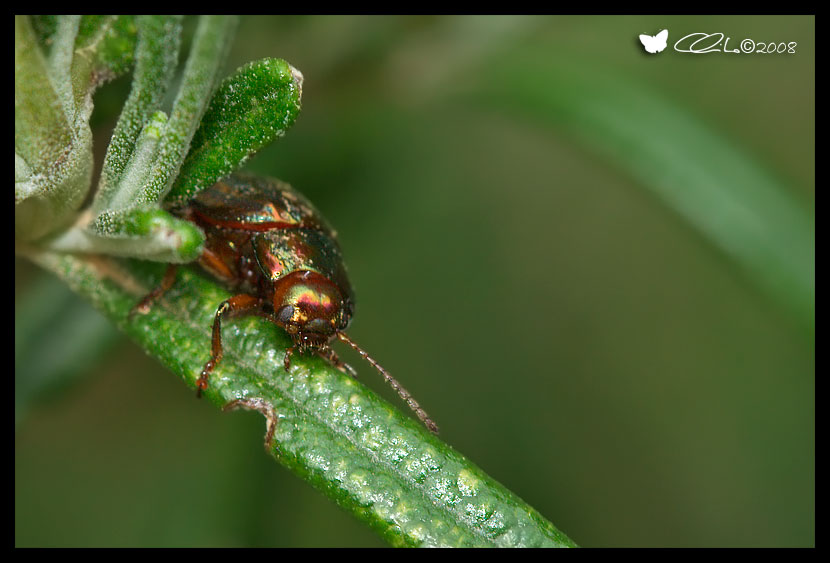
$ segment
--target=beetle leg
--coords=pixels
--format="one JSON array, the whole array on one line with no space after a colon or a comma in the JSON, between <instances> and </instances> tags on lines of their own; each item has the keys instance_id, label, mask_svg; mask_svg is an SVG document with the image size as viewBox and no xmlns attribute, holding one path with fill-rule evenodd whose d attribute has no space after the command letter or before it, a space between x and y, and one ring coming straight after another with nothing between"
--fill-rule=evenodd
<instances>
[{"instance_id":1,"label":"beetle leg","mask_svg":"<svg viewBox=\"0 0 830 563\"><path fill-rule=\"evenodd\" d=\"M316 350L317 354L328 361L340 371L354 378L357 378L357 372L349 365L341 361L334 350L329 346Z\"/></svg>"},{"instance_id":2,"label":"beetle leg","mask_svg":"<svg viewBox=\"0 0 830 563\"><path fill-rule=\"evenodd\" d=\"M287 349L285 353L284 360L284 367L286 372L290 372L291 359L297 346L293 345Z\"/></svg>"},{"instance_id":3,"label":"beetle leg","mask_svg":"<svg viewBox=\"0 0 830 563\"><path fill-rule=\"evenodd\" d=\"M148 313L153 303L157 300L172 287L175 281L178 264L170 264L165 272L161 282L136 305L131 309L128 315L128 320L131 320L135 314L144 314Z\"/></svg>"},{"instance_id":4,"label":"beetle leg","mask_svg":"<svg viewBox=\"0 0 830 563\"><path fill-rule=\"evenodd\" d=\"M201 392L208 387L208 379L210 374L221 360L223 356L221 337L221 321L224 316L236 316L249 314L258 314L264 301L249 294L238 294L222 302L215 314L212 335L211 357L204 367L197 382L197 397L201 397Z\"/></svg>"}]
</instances>

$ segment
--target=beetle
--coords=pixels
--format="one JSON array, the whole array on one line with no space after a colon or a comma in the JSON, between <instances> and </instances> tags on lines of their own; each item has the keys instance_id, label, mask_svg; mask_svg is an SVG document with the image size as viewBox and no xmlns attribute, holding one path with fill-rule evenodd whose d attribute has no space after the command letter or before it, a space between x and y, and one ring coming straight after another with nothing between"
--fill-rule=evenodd
<instances>
[{"instance_id":1,"label":"beetle","mask_svg":"<svg viewBox=\"0 0 830 563\"><path fill-rule=\"evenodd\" d=\"M288 184L275 179L240 173L236 173L200 192L185 205L171 209L172 213L197 225L205 234L204 248L196 263L236 294L219 304L214 316L210 358L202 370L197 383L197 397L208 388L209 376L223 357L221 326L223 318L258 314L286 330L293 342L284 355L284 369L289 371L293 353L316 353L341 371L354 377L357 373L339 358L331 346L332 340L340 340L352 348L380 373L430 431L437 433L438 427L413 397L378 363L345 334L354 313L354 292L348 279L341 251L334 232L322 216L306 198ZM144 314L175 282L177 265L171 263L159 284L134 307L132 313Z\"/></svg>"}]
</instances>

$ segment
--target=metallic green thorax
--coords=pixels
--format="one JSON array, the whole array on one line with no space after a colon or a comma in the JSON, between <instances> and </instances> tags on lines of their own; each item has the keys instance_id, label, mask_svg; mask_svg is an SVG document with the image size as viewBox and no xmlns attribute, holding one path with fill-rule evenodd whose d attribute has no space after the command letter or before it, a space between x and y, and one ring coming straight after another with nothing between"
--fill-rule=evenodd
<instances>
[{"instance_id":1,"label":"metallic green thorax","mask_svg":"<svg viewBox=\"0 0 830 563\"><path fill-rule=\"evenodd\" d=\"M203 267L232 287L237 287L259 294L268 293L276 282L293 272L308 271L322 275L336 285L343 296L343 307L350 318L353 308L354 294L346 272L342 255L333 231L314 206L301 194L285 183L273 179L241 174L236 174L199 193L186 208L178 210L179 214L193 221L206 232L205 252L199 261Z\"/></svg>"},{"instance_id":2,"label":"metallic green thorax","mask_svg":"<svg viewBox=\"0 0 830 563\"><path fill-rule=\"evenodd\" d=\"M255 258L263 275L275 281L287 273L300 270L312 271L323 275L332 281L349 296L351 296L351 287L347 278L340 248L333 238L320 231L304 228L292 228L270 231L253 236L253 242Z\"/></svg>"},{"instance_id":3,"label":"metallic green thorax","mask_svg":"<svg viewBox=\"0 0 830 563\"><path fill-rule=\"evenodd\" d=\"M322 231L334 239L334 233L314 206L300 193L288 184L275 179L245 174L234 174L198 194L189 205L194 211L207 217L212 223L248 230L266 231L275 228L297 227L310 228Z\"/></svg>"}]
</instances>

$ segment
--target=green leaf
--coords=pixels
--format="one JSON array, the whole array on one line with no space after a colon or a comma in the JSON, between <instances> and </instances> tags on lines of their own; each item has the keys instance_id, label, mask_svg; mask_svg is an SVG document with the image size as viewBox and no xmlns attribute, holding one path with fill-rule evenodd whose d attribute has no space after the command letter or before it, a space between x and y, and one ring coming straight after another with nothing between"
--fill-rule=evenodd
<instances>
[{"instance_id":1,"label":"green leaf","mask_svg":"<svg viewBox=\"0 0 830 563\"><path fill-rule=\"evenodd\" d=\"M48 77L46 63L28 19L24 16L15 16L15 151L27 164L35 174L44 174L61 157L71 141L71 134L68 121L57 95Z\"/></svg>"},{"instance_id":2,"label":"green leaf","mask_svg":"<svg viewBox=\"0 0 830 563\"><path fill-rule=\"evenodd\" d=\"M97 86L127 69L131 63L134 30L130 18L123 16L90 17L62 16L55 19L38 19L40 35L36 34L28 17L15 16L15 150L16 154L15 235L19 240L34 240L60 228L73 219L89 190L92 168L92 137L88 122L92 109L92 94ZM50 43L48 61L44 56L40 44ZM29 172L28 178L23 173L27 167Z\"/></svg>"},{"instance_id":3,"label":"green leaf","mask_svg":"<svg viewBox=\"0 0 830 563\"><path fill-rule=\"evenodd\" d=\"M75 52L74 48L81 18L79 15L67 15L60 17L57 21L57 28L53 37L52 47L49 52L48 67L47 72L51 82L57 93L61 102L64 113L72 126L77 127L77 119L86 87L78 87L78 99L76 100L71 77L71 71Z\"/></svg>"},{"instance_id":4,"label":"green leaf","mask_svg":"<svg viewBox=\"0 0 830 563\"><path fill-rule=\"evenodd\" d=\"M127 72L133 64L137 37L136 17L121 15L87 15L82 17L75 46L77 59L86 60L91 71L86 77L91 85L97 86ZM80 69L88 65L81 61ZM77 70L73 67L73 74Z\"/></svg>"},{"instance_id":5,"label":"green leaf","mask_svg":"<svg viewBox=\"0 0 830 563\"><path fill-rule=\"evenodd\" d=\"M237 18L228 16L201 16L192 47L184 72L183 79L161 142L157 161L133 200L136 204L161 202L173 183L189 148L192 137L209 102L237 22Z\"/></svg>"},{"instance_id":6,"label":"green leaf","mask_svg":"<svg viewBox=\"0 0 830 563\"><path fill-rule=\"evenodd\" d=\"M93 212L97 213L111 207L113 199L130 200L130 188L142 186L143 177L149 173L149 161L147 170L140 170L141 178L122 182L122 175L131 161L135 164L137 160L135 154L139 136L142 130L147 127L148 121L157 123L153 131L158 134L155 139L159 140L164 132L158 122L162 119L157 112L167 91L177 64L181 38L182 16L139 16L136 21L138 32L138 41L136 49L136 65L130 94L123 108L106 153L98 191L93 202Z\"/></svg>"},{"instance_id":7,"label":"green leaf","mask_svg":"<svg viewBox=\"0 0 830 563\"><path fill-rule=\"evenodd\" d=\"M50 59L50 64L53 81L58 85L67 115L77 128L87 127L93 109L92 96L99 86L127 72L132 65L136 38L136 30L133 16L60 16Z\"/></svg>"},{"instance_id":8,"label":"green leaf","mask_svg":"<svg viewBox=\"0 0 830 563\"><path fill-rule=\"evenodd\" d=\"M136 139L119 139L118 143L124 150L116 150L110 153L119 155L116 159L117 169L111 168L107 170L111 175L102 178L101 185L91 210L94 215L104 212L128 209L135 206L135 198L156 162L168 120L165 112L158 111L151 116L139 133ZM128 155L124 162L121 155ZM116 144L114 139L109 148ZM111 183L116 177L118 183Z\"/></svg>"},{"instance_id":9,"label":"green leaf","mask_svg":"<svg viewBox=\"0 0 830 563\"><path fill-rule=\"evenodd\" d=\"M44 54L48 55L53 43L54 36L57 30L59 16L55 15L33 15L29 17L31 25Z\"/></svg>"},{"instance_id":10,"label":"green leaf","mask_svg":"<svg viewBox=\"0 0 830 563\"><path fill-rule=\"evenodd\" d=\"M226 323L223 331L224 357L212 375L206 397L219 407L240 399L256 399L270 405L279 417L269 454L377 531L394 546L440 546L563 547L575 545L541 515L415 421L392 407L355 379L343 374L318 357L295 356L290 375L283 368L283 356L291 339L276 326L256 317ZM38 263L59 276L192 387L209 355L211 326L216 306L230 295L216 284L185 270L180 271L175 286L145 315L128 320L128 312L145 293L159 281L160 267L134 261L41 253L29 255Z\"/></svg>"},{"instance_id":11,"label":"green leaf","mask_svg":"<svg viewBox=\"0 0 830 563\"><path fill-rule=\"evenodd\" d=\"M211 102L193 139L192 145L175 184L168 196L168 201L181 202L189 200L200 190L210 186L236 169L252 154L282 135L294 122L300 110L302 75L282 59L264 59L246 64L222 82Z\"/></svg>"},{"instance_id":12,"label":"green leaf","mask_svg":"<svg viewBox=\"0 0 830 563\"><path fill-rule=\"evenodd\" d=\"M19 240L33 240L59 228L73 219L89 188L92 169L92 139L88 124L77 125L65 112L65 106L61 103L60 94L65 88L56 91L50 79L49 69L28 18L24 16L15 16L15 237ZM29 177L24 177L28 168ZM71 30L64 29L71 36Z\"/></svg>"},{"instance_id":13,"label":"green leaf","mask_svg":"<svg viewBox=\"0 0 830 563\"><path fill-rule=\"evenodd\" d=\"M113 256L129 256L155 261L175 263L185 263L195 260L202 252L204 240L204 235L194 224L176 217L154 205L148 205L124 210L106 211L98 215L92 224L84 228L78 227L67 230L48 241L48 247L54 251L73 252L101 253Z\"/></svg>"}]
</instances>

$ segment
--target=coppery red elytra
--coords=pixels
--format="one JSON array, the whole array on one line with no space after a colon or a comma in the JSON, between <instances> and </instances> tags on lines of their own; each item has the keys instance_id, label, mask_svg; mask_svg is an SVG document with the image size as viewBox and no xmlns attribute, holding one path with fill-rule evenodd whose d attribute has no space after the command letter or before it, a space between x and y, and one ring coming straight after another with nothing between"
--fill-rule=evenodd
<instances>
[{"instance_id":1,"label":"coppery red elytra","mask_svg":"<svg viewBox=\"0 0 830 563\"><path fill-rule=\"evenodd\" d=\"M344 373L355 376L355 371L339 359L330 344L336 339L344 342L375 368L409 406L430 431L437 433L439 429L413 397L378 363L348 337L345 332L354 313L354 293L348 279L341 251L334 232L322 216L305 197L289 185L279 180L237 173L200 192L188 204L171 209L174 214L197 225L205 234L205 247L196 263L235 294L219 305L214 316L210 358L201 371L197 384L197 397L208 387L210 375L223 357L221 326L223 318L251 315L264 317L286 331L293 342L284 355L284 369L289 371L294 352L318 354ZM132 313L143 313L175 283L177 265L171 263L159 285L135 306Z\"/></svg>"}]
</instances>

